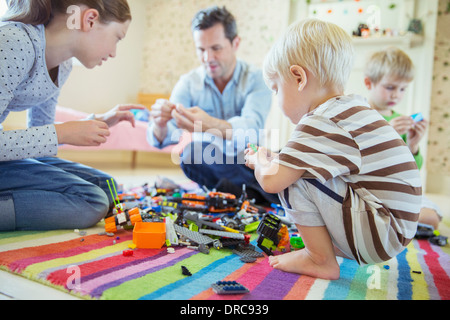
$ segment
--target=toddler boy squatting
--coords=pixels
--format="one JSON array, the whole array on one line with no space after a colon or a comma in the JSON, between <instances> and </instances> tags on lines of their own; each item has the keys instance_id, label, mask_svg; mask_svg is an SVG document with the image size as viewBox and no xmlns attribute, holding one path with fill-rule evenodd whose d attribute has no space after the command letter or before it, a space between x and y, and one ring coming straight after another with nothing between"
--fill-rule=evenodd
<instances>
[{"instance_id":1,"label":"toddler boy squatting","mask_svg":"<svg viewBox=\"0 0 450 320\"><path fill-rule=\"evenodd\" d=\"M273 47L265 60L264 73L267 84L277 95L278 103L285 115L297 126L287 144L278 155L262 147L256 152L249 147L246 151L246 164L254 170L255 177L266 192L279 194L283 207L296 225L305 245L306 249L270 257L270 265L280 270L333 280L341 276L336 255L356 260L360 264L380 263L389 260L402 252L415 235L422 198L421 180L417 166L409 149L399 135L365 99L355 95L344 95L344 88L352 69L354 52L350 36L337 25L313 19L308 19L292 25L284 36Z\"/></svg>"}]
</instances>

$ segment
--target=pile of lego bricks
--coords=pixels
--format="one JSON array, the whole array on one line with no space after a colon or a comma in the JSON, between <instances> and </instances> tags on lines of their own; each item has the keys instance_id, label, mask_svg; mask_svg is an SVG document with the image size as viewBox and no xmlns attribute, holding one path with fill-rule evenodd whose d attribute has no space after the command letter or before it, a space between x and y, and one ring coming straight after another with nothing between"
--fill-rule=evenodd
<instances>
[{"instance_id":1,"label":"pile of lego bricks","mask_svg":"<svg viewBox=\"0 0 450 320\"><path fill-rule=\"evenodd\" d=\"M198 189L194 192L188 192L172 182L165 182L164 187L156 185L152 187L144 186L139 190L133 192L115 191L115 185L110 186L111 194L115 200L115 208L112 216L105 219L105 234L112 235L120 229L133 229L133 239L134 245L130 248L159 249L165 244L169 247L173 245L183 245L206 254L209 253L210 248L220 249L224 247L230 248L246 262L254 262L257 257L263 256L261 252L254 250L254 246L250 245L250 234L257 231L259 237L256 245L267 254L271 255L273 250L289 251L294 247L301 249L303 244L290 246L300 237L294 237L291 242L288 226L293 226L290 222L275 215L282 212L280 205L272 204L272 208L267 208L255 205L254 200L248 199L244 185L239 199L233 194L212 190Z\"/></svg>"}]
</instances>

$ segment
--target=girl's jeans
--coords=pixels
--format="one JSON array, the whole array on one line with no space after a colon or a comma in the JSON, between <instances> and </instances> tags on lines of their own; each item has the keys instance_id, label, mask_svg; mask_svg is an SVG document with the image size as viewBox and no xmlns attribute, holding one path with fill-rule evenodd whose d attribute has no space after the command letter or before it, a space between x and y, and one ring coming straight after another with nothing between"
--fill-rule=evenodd
<instances>
[{"instance_id":1,"label":"girl's jeans","mask_svg":"<svg viewBox=\"0 0 450 320\"><path fill-rule=\"evenodd\" d=\"M108 212L113 202L108 188L107 180L112 178L104 173L86 166L57 158L42 158L0 162L0 231L29 230L79 229L90 227L98 223Z\"/></svg>"}]
</instances>

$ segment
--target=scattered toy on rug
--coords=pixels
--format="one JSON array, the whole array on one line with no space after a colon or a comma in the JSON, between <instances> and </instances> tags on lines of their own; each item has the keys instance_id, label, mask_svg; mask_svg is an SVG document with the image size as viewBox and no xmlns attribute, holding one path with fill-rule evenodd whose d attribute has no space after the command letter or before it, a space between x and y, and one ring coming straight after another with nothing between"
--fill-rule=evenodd
<instances>
[{"instance_id":1,"label":"scattered toy on rug","mask_svg":"<svg viewBox=\"0 0 450 320\"><path fill-rule=\"evenodd\" d=\"M427 239L432 243L439 246L446 246L448 242L448 237L444 236L441 235L440 232L430 225L419 223L415 237L417 239Z\"/></svg>"},{"instance_id":2,"label":"scattered toy on rug","mask_svg":"<svg viewBox=\"0 0 450 320\"><path fill-rule=\"evenodd\" d=\"M167 179L159 179L152 188L147 184L141 187L126 191L119 188L119 194L112 180L108 184L115 205L112 216L105 218L105 234L111 235L122 229L133 230L133 242L134 248L149 249L159 249L165 246L182 246L208 255L211 249L220 250L225 248L240 256L240 260L246 263L255 262L257 258L265 256L250 244L251 234L257 231L259 236L258 247L268 254L272 254L274 250L284 252L303 248L298 243L299 236L290 245L289 228L292 224L285 218L276 214L285 214L277 204L269 208L257 206L253 200L247 198L245 186L242 186L242 195L238 198L232 194L214 190L210 191L205 188L200 188L187 190ZM270 229L270 234L260 232L260 230ZM131 256L130 252L124 250L124 255Z\"/></svg>"},{"instance_id":3,"label":"scattered toy on rug","mask_svg":"<svg viewBox=\"0 0 450 320\"><path fill-rule=\"evenodd\" d=\"M281 219L276 216L272 214L266 214L259 225L257 229L257 233L259 234L258 243L258 247L262 249L267 255L273 255L272 250L280 249L282 251L289 248L288 244L290 244L288 231L287 226L281 223Z\"/></svg>"},{"instance_id":4,"label":"scattered toy on rug","mask_svg":"<svg viewBox=\"0 0 450 320\"><path fill-rule=\"evenodd\" d=\"M182 274L188 276L192 276L191 272L186 268L188 267L182 266L181 265L182 273Z\"/></svg>"},{"instance_id":5,"label":"scattered toy on rug","mask_svg":"<svg viewBox=\"0 0 450 320\"><path fill-rule=\"evenodd\" d=\"M248 293L249 291L246 287L239 283L235 281L219 281L211 285L212 290L217 294L221 295L242 294Z\"/></svg>"}]
</instances>

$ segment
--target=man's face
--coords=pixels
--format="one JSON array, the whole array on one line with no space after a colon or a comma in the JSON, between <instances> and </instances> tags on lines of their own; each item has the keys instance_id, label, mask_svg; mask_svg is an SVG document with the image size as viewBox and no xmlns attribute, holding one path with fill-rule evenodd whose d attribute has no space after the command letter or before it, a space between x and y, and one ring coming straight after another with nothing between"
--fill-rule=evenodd
<instances>
[{"instance_id":1,"label":"man's face","mask_svg":"<svg viewBox=\"0 0 450 320\"><path fill-rule=\"evenodd\" d=\"M231 42L225 35L225 31L222 24L218 23L212 27L204 30L196 30L193 34L194 42L196 47L197 55L204 66L207 73L213 80L229 80L233 74L236 62L236 54L239 44L239 38L237 37Z\"/></svg>"}]
</instances>

